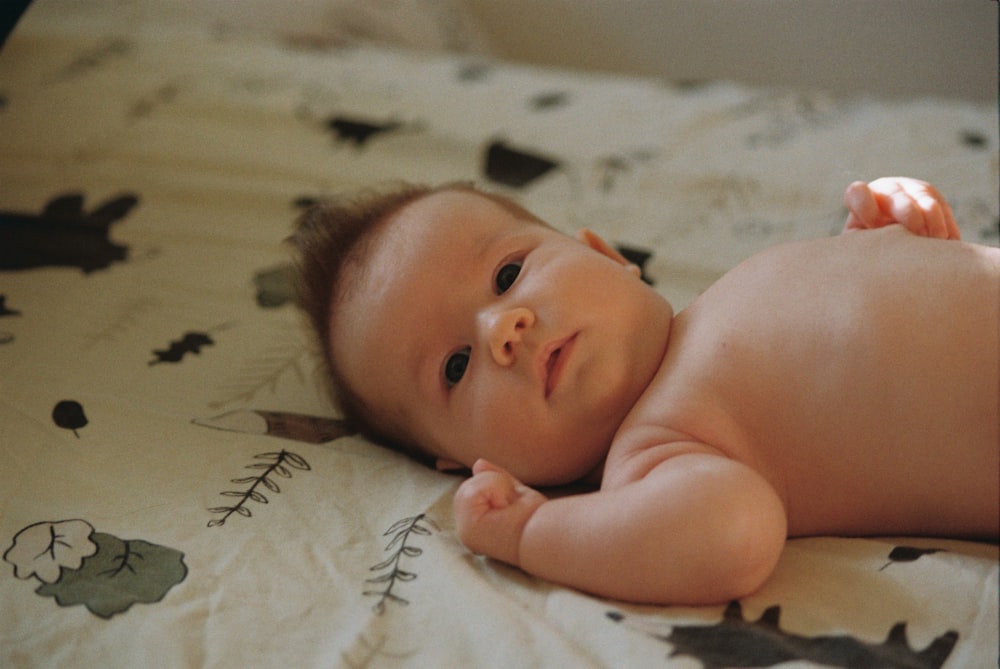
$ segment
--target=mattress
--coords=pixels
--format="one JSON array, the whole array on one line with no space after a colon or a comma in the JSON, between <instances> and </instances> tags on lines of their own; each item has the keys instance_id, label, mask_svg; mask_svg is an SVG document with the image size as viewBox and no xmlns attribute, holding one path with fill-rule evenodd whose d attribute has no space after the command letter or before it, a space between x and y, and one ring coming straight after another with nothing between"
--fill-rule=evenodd
<instances>
[{"instance_id":1,"label":"mattress","mask_svg":"<svg viewBox=\"0 0 1000 669\"><path fill-rule=\"evenodd\" d=\"M564 231L591 227L638 259L653 286L679 310L736 263L776 242L837 234L844 221L843 190L852 180L905 173L934 183L950 201L966 240L998 245L998 135L996 107L957 100L857 98L715 81L686 83L516 65L481 53L429 50L371 41L296 39L275 32L239 30L147 0L125 3L40 0L31 6L0 52L0 620L1 667L529 667L989 667L998 662L998 545L929 537L821 537L790 540L771 579L754 595L716 607L638 606L587 596L468 552L456 538L451 499L460 481L349 433L324 391L314 348L290 293L288 234L304 206L344 191L393 178L429 183L462 179L508 194Z\"/></svg>"}]
</instances>

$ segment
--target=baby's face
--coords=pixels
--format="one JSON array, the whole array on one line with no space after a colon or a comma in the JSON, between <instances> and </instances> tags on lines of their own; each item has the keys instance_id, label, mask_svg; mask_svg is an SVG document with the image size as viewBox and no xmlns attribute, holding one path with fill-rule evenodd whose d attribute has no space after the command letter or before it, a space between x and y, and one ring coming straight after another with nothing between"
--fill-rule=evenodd
<instances>
[{"instance_id":1,"label":"baby's face","mask_svg":"<svg viewBox=\"0 0 1000 669\"><path fill-rule=\"evenodd\" d=\"M582 242L541 225L523 220L496 202L472 192L446 189L406 205L378 232L362 269L346 268L347 292L335 306L337 326L330 345L345 378L362 399L395 422L405 424L423 447L442 459L470 466L480 456L504 467L530 485L559 484L580 479L601 467L614 433L658 369L664 353L673 314L670 305L615 256L593 242Z\"/></svg>"}]
</instances>

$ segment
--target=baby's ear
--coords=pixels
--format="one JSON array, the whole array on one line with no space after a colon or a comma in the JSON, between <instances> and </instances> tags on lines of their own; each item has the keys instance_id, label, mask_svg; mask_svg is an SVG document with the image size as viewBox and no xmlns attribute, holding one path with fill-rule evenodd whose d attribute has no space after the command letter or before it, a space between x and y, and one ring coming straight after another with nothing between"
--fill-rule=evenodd
<instances>
[{"instance_id":1,"label":"baby's ear","mask_svg":"<svg viewBox=\"0 0 1000 669\"><path fill-rule=\"evenodd\" d=\"M638 277L641 276L641 268L637 265L629 262L626 258L603 239L599 235L588 229L585 228L580 230L576 233L576 239L580 241L592 249L613 260L621 264Z\"/></svg>"}]
</instances>

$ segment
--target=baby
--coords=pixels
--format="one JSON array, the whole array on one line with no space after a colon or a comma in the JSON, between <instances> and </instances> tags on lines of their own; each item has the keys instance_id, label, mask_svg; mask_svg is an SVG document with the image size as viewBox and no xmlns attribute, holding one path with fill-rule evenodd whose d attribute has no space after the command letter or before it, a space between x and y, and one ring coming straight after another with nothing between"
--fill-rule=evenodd
<instances>
[{"instance_id":1,"label":"baby","mask_svg":"<svg viewBox=\"0 0 1000 669\"><path fill-rule=\"evenodd\" d=\"M473 475L461 485L453 501L459 536L467 547L540 577L601 596L636 602L679 604L718 603L750 594L769 577L789 536L927 534L996 539L1000 522L1000 249L960 242L951 210L933 186L910 178L888 178L847 188L848 220L840 237L780 245L742 262L680 312L640 279L638 270L591 231L574 238L555 231L511 200L458 184L363 194L351 203L317 206L303 217L292 240L299 253L302 302L319 336L336 394L347 419L372 438L424 456L440 468L471 467ZM554 486L577 481L600 484L594 492L549 498L530 486Z\"/></svg>"}]
</instances>

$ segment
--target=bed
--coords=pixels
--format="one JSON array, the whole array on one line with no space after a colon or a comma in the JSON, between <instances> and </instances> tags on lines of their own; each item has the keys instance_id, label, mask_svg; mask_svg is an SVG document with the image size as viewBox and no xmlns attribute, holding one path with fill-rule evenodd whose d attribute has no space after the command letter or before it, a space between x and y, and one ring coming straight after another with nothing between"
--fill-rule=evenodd
<instances>
[{"instance_id":1,"label":"bed","mask_svg":"<svg viewBox=\"0 0 1000 669\"><path fill-rule=\"evenodd\" d=\"M882 99L714 82L684 83L538 68L493 59L444 12L419 14L462 51L424 50L405 40L319 39L247 30L164 3L39 0L28 9L0 52L0 615L0 667L532 667L990 667L998 662L998 545L923 537L813 538L790 540L774 575L758 593L727 605L700 607L636 606L590 597L471 554L456 540L450 499L460 481L348 433L321 389L314 352L290 297L286 237L303 206L345 190L388 178L432 182L465 179L513 196L563 230L593 227L639 261L647 278L679 310L735 263L776 242L835 234L843 223L842 191L849 181L901 173L927 179L948 196L967 240L998 245L998 132L995 106L947 99ZM383 33L398 36L420 21L399 21Z\"/></svg>"}]
</instances>

